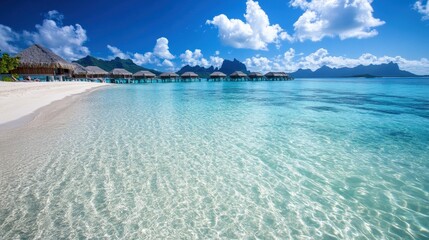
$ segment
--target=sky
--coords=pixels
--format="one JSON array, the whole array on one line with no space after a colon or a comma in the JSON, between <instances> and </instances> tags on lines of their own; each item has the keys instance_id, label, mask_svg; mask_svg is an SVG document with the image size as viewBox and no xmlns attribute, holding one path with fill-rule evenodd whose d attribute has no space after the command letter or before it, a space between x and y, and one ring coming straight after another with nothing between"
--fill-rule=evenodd
<instances>
[{"instance_id":1,"label":"sky","mask_svg":"<svg viewBox=\"0 0 429 240\"><path fill-rule=\"evenodd\" d=\"M263 72L274 71L292 72L300 68L315 70L324 65L331 67L353 67L361 64L365 65L395 62L403 69L418 74L429 74L429 0L228 0L160 0L154 1L144 0L118 1L110 0L100 1L2 0L0 19L0 51L15 54L32 44L37 43L49 48L67 60L72 61L89 55L107 60L117 57L131 59L138 65L163 71L176 71L185 65L215 66L220 67L224 59L237 59L243 62L250 70Z\"/></svg>"}]
</instances>

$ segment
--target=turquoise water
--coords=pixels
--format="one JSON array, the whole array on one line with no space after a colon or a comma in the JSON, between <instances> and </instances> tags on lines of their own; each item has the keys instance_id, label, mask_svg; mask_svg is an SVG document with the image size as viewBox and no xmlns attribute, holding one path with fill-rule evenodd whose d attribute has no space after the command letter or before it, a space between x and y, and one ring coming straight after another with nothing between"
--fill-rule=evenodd
<instances>
[{"instance_id":1,"label":"turquoise water","mask_svg":"<svg viewBox=\"0 0 429 240\"><path fill-rule=\"evenodd\" d=\"M0 239L29 238L54 239L62 238L185 239L244 239L429 239L429 79L308 79L285 82L212 82L122 85L103 89L86 96L60 113L49 123L32 130L17 143L10 139L2 139L2 155L3 161L13 165L13 171L0 171Z\"/></svg>"}]
</instances>

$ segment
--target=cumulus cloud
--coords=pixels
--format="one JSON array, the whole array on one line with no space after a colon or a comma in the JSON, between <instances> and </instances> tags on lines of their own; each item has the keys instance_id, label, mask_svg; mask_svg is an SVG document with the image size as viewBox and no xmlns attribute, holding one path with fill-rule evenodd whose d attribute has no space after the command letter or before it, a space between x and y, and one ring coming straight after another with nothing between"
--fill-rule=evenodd
<instances>
[{"instance_id":1,"label":"cumulus cloud","mask_svg":"<svg viewBox=\"0 0 429 240\"><path fill-rule=\"evenodd\" d=\"M332 68L351 67L355 67L359 65L382 64L392 62L397 63L401 69L417 74L429 74L429 60L425 58L418 60L411 60L398 56L393 57L389 56L384 56L378 57L369 53L365 53L357 58L349 58L341 56L333 56L329 54L328 50L321 48L312 53L311 53L306 56L297 56L294 49L291 48L282 55L277 56L271 59L265 57L257 56L251 58L247 58L245 61L246 66L252 71L259 71L263 72L274 71L281 71L292 72L300 69L310 69L314 71L323 66L328 66Z\"/></svg>"},{"instance_id":2,"label":"cumulus cloud","mask_svg":"<svg viewBox=\"0 0 429 240\"><path fill-rule=\"evenodd\" d=\"M143 54L138 53L134 53L132 58L133 62L137 64L138 65L150 64L154 64L159 63L159 61L154 55L152 52L147 52Z\"/></svg>"},{"instance_id":3,"label":"cumulus cloud","mask_svg":"<svg viewBox=\"0 0 429 240\"><path fill-rule=\"evenodd\" d=\"M174 69L175 65L171 60L175 58L175 56L169 52L168 39L164 37L160 37L162 38L158 38L152 52L147 52L143 54L141 53L135 53L125 52L115 46L107 45L107 48L111 51L112 55L108 57L111 59L117 57L124 59L131 59L134 63L138 65L151 64L155 64L158 66L163 66L169 68L170 70Z\"/></svg>"},{"instance_id":4,"label":"cumulus cloud","mask_svg":"<svg viewBox=\"0 0 429 240\"><path fill-rule=\"evenodd\" d=\"M216 16L211 20L207 20L205 24L210 24L216 26L219 31L219 36L224 44L237 48L244 48L258 50L267 50L268 44L274 43L278 44L279 40L292 39L278 24L270 25L268 16L260 6L259 3L252 0L248 0L246 4L247 5L245 17L245 22L239 19L229 19L226 15L222 14Z\"/></svg>"},{"instance_id":5,"label":"cumulus cloud","mask_svg":"<svg viewBox=\"0 0 429 240\"><path fill-rule=\"evenodd\" d=\"M195 49L193 53L191 50L186 50L182 55L181 53L180 58L184 66L185 65L194 66L198 65L206 68L211 66L215 67L219 67L223 64L224 59L218 56L219 51L216 51L215 56L211 56L210 55L209 60L203 57L202 51L199 49Z\"/></svg>"},{"instance_id":6,"label":"cumulus cloud","mask_svg":"<svg viewBox=\"0 0 429 240\"><path fill-rule=\"evenodd\" d=\"M35 43L40 44L50 49L57 54L68 60L75 60L90 54L90 50L83 45L87 40L86 30L82 28L82 26L78 24L65 26L62 26L62 21L64 16L55 10L52 10L47 13L42 23L35 26L36 30L34 31L25 31L21 34L16 33L9 27L0 24L0 48L11 53L15 53L19 50L17 46L20 41L24 41L26 45Z\"/></svg>"},{"instance_id":7,"label":"cumulus cloud","mask_svg":"<svg viewBox=\"0 0 429 240\"><path fill-rule=\"evenodd\" d=\"M110 45L107 45L107 48L111 51L113 55L112 55L107 58L112 59L118 57L122 59L129 59L130 57L129 55L123 52L118 48Z\"/></svg>"},{"instance_id":8,"label":"cumulus cloud","mask_svg":"<svg viewBox=\"0 0 429 240\"><path fill-rule=\"evenodd\" d=\"M373 17L373 9L371 5L372 0L309 0L291 0L290 3L293 7L301 8L304 12L294 24L295 33L294 37L299 40L303 41L308 39L314 41L319 41L325 37L333 37L337 36L341 39L356 38L361 39L376 36L378 33L375 28L384 24L385 22L379 19Z\"/></svg>"},{"instance_id":9,"label":"cumulus cloud","mask_svg":"<svg viewBox=\"0 0 429 240\"><path fill-rule=\"evenodd\" d=\"M159 38L158 38L155 46L153 52L155 56L162 59L166 59L170 60L175 58L175 56L170 53L168 44L169 42L167 38L163 37Z\"/></svg>"},{"instance_id":10,"label":"cumulus cloud","mask_svg":"<svg viewBox=\"0 0 429 240\"><path fill-rule=\"evenodd\" d=\"M10 27L0 24L0 50L4 52L11 53L16 53L20 50L17 47L12 44L19 39L19 34L18 34L11 29Z\"/></svg>"},{"instance_id":11,"label":"cumulus cloud","mask_svg":"<svg viewBox=\"0 0 429 240\"><path fill-rule=\"evenodd\" d=\"M422 20L429 20L429 1L427 0L426 0L426 4L424 4L424 0L417 0L414 5L414 9L418 11L419 13L423 15L422 18Z\"/></svg>"}]
</instances>

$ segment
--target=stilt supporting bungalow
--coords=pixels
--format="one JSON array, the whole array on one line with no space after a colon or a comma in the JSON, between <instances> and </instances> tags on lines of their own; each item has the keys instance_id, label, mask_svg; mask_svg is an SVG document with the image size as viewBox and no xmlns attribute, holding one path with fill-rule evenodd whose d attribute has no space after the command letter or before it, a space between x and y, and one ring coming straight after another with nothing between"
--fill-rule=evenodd
<instances>
[{"instance_id":1,"label":"stilt supporting bungalow","mask_svg":"<svg viewBox=\"0 0 429 240\"><path fill-rule=\"evenodd\" d=\"M236 71L234 72L230 75L231 82L232 81L246 81L248 78L247 74L244 73L240 71Z\"/></svg>"},{"instance_id":2,"label":"stilt supporting bungalow","mask_svg":"<svg viewBox=\"0 0 429 240\"><path fill-rule=\"evenodd\" d=\"M193 72L186 72L181 75L181 80L186 82L191 81L197 80L201 81L201 80L198 75L199 74L197 74Z\"/></svg>"},{"instance_id":3,"label":"stilt supporting bungalow","mask_svg":"<svg viewBox=\"0 0 429 240\"><path fill-rule=\"evenodd\" d=\"M142 83L153 82L153 81L156 77L157 76L153 73L149 71L139 71L133 74L133 76L134 81L136 81L138 83Z\"/></svg>"},{"instance_id":4,"label":"stilt supporting bungalow","mask_svg":"<svg viewBox=\"0 0 429 240\"><path fill-rule=\"evenodd\" d=\"M265 79L263 74L258 72L251 72L248 76L251 81L264 81Z\"/></svg>"},{"instance_id":5,"label":"stilt supporting bungalow","mask_svg":"<svg viewBox=\"0 0 429 240\"><path fill-rule=\"evenodd\" d=\"M208 81L221 81L226 79L226 74L222 73L223 72L215 71L217 72L212 72L214 73L210 74Z\"/></svg>"},{"instance_id":6,"label":"stilt supporting bungalow","mask_svg":"<svg viewBox=\"0 0 429 240\"><path fill-rule=\"evenodd\" d=\"M112 80L116 83L133 83L132 77L132 73L122 68L114 68L113 70L109 72L109 76L111 80Z\"/></svg>"},{"instance_id":7,"label":"stilt supporting bungalow","mask_svg":"<svg viewBox=\"0 0 429 240\"><path fill-rule=\"evenodd\" d=\"M179 75L173 72L165 72L167 73L163 73L159 75L159 77L162 83L163 82L174 82L178 80L179 79Z\"/></svg>"},{"instance_id":8,"label":"stilt supporting bungalow","mask_svg":"<svg viewBox=\"0 0 429 240\"><path fill-rule=\"evenodd\" d=\"M269 72L264 76L270 81L281 81L292 80L292 78L287 74L283 72Z\"/></svg>"}]
</instances>

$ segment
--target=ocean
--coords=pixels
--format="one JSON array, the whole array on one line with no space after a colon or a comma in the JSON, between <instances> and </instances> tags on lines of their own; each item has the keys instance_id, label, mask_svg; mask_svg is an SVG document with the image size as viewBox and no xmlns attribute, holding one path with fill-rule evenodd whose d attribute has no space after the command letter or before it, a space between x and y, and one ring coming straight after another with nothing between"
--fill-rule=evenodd
<instances>
[{"instance_id":1,"label":"ocean","mask_svg":"<svg viewBox=\"0 0 429 240\"><path fill-rule=\"evenodd\" d=\"M86 94L41 122L0 139L0 217L0 239L32 238L45 239L77 238L128 239L415 239L429 239L429 79L401 78L350 79L301 79L283 82L211 82L117 85Z\"/></svg>"}]
</instances>

